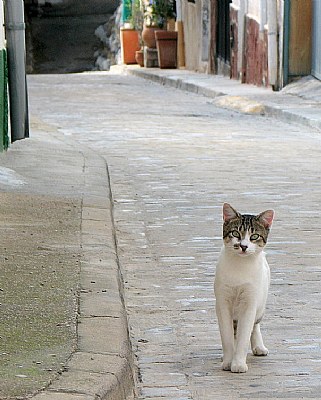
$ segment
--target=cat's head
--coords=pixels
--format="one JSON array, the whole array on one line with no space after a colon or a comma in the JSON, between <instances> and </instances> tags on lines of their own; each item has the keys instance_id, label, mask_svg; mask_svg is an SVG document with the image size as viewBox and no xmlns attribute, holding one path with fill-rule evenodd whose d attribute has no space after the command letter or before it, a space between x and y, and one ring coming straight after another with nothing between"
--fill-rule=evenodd
<instances>
[{"instance_id":1,"label":"cat's head","mask_svg":"<svg viewBox=\"0 0 321 400\"><path fill-rule=\"evenodd\" d=\"M268 236L274 216L274 210L268 210L257 215L241 214L229 205L226 202L223 206L223 238L225 247L229 250L241 256L247 256L256 254L262 251L266 244Z\"/></svg>"}]
</instances>

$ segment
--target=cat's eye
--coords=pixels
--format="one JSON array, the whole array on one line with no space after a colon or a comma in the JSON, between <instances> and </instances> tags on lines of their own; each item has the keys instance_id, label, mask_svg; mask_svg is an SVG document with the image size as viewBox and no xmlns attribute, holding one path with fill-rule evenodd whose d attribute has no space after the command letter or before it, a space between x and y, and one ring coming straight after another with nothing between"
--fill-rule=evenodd
<instances>
[{"instance_id":1,"label":"cat's eye","mask_svg":"<svg viewBox=\"0 0 321 400\"><path fill-rule=\"evenodd\" d=\"M236 238L240 239L241 236L240 235L239 231L235 230L231 232L232 236Z\"/></svg>"},{"instance_id":2,"label":"cat's eye","mask_svg":"<svg viewBox=\"0 0 321 400\"><path fill-rule=\"evenodd\" d=\"M260 235L258 234L252 234L250 238L250 240L254 241L259 239Z\"/></svg>"}]
</instances>

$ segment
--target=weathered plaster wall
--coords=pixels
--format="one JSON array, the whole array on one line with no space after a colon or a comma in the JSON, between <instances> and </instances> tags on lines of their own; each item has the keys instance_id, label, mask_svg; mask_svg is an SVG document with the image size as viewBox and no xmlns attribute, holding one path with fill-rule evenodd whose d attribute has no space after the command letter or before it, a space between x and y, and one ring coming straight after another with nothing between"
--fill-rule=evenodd
<instances>
[{"instance_id":1,"label":"weathered plaster wall","mask_svg":"<svg viewBox=\"0 0 321 400\"><path fill-rule=\"evenodd\" d=\"M3 0L0 0L0 50L4 48L5 48L5 41L4 24L4 5Z\"/></svg>"},{"instance_id":2,"label":"weathered plaster wall","mask_svg":"<svg viewBox=\"0 0 321 400\"><path fill-rule=\"evenodd\" d=\"M194 3L183 0L182 3L182 18L184 26L185 56L185 65L187 69L205 72L208 67L208 51L209 53L208 44L209 46L208 39L204 36L208 35L210 22L209 13L210 2L207 0L197 1ZM208 25L203 27L203 23Z\"/></svg>"},{"instance_id":3,"label":"weathered plaster wall","mask_svg":"<svg viewBox=\"0 0 321 400\"><path fill-rule=\"evenodd\" d=\"M236 79L240 79L245 83L249 83L259 85L268 85L267 41L267 32L265 29L267 14L267 0L234 0L230 7L231 35L232 35L231 48L231 78Z\"/></svg>"},{"instance_id":4,"label":"weathered plaster wall","mask_svg":"<svg viewBox=\"0 0 321 400\"><path fill-rule=\"evenodd\" d=\"M253 84L260 86L262 85L267 86L268 84L268 64L267 41L267 32L262 32L260 29L260 23L254 18L249 15L247 15L245 19L245 42L243 62L243 78L241 82Z\"/></svg>"},{"instance_id":5,"label":"weathered plaster wall","mask_svg":"<svg viewBox=\"0 0 321 400\"><path fill-rule=\"evenodd\" d=\"M259 21L260 17L261 7L261 1L259 0L248 0L247 13L248 14L252 15L251 16Z\"/></svg>"}]
</instances>

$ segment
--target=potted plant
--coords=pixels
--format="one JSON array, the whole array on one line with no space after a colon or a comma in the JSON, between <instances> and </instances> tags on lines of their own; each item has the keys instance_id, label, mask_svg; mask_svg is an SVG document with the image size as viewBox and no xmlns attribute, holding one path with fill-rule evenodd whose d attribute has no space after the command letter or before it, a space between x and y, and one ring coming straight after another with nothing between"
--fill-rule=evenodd
<instances>
[{"instance_id":1,"label":"potted plant","mask_svg":"<svg viewBox=\"0 0 321 400\"><path fill-rule=\"evenodd\" d=\"M135 56L135 52L140 49L139 38L138 32L133 28L132 28L130 24L126 24L120 29L121 49L122 62L125 64L136 64Z\"/></svg>"},{"instance_id":2,"label":"potted plant","mask_svg":"<svg viewBox=\"0 0 321 400\"><path fill-rule=\"evenodd\" d=\"M135 52L135 57L136 61L141 67L144 66L144 62L143 45L142 35L144 20L144 9L141 0L132 0L132 10L131 21L132 25L138 33L140 49Z\"/></svg>"},{"instance_id":3,"label":"potted plant","mask_svg":"<svg viewBox=\"0 0 321 400\"><path fill-rule=\"evenodd\" d=\"M150 0L146 7L145 12L145 22L147 26L153 26L158 27L162 29L166 29L167 21L176 17L175 8L175 4L174 0Z\"/></svg>"},{"instance_id":4,"label":"potted plant","mask_svg":"<svg viewBox=\"0 0 321 400\"><path fill-rule=\"evenodd\" d=\"M155 33L157 47L158 55L158 64L160 68L177 68L177 40L178 32L174 31L157 30Z\"/></svg>"},{"instance_id":5,"label":"potted plant","mask_svg":"<svg viewBox=\"0 0 321 400\"><path fill-rule=\"evenodd\" d=\"M166 29L167 21L170 19L175 18L174 0L144 0L148 2L145 3L144 22L144 27L142 35L144 42L146 46L152 48L156 48L155 34L155 30Z\"/></svg>"},{"instance_id":6,"label":"potted plant","mask_svg":"<svg viewBox=\"0 0 321 400\"><path fill-rule=\"evenodd\" d=\"M132 5L137 0L123 0L122 21L123 25L120 30L121 50L122 62L125 64L136 64L135 54L141 47L139 37L139 32L136 28L135 19L136 17L132 11L136 8Z\"/></svg>"},{"instance_id":7,"label":"potted plant","mask_svg":"<svg viewBox=\"0 0 321 400\"><path fill-rule=\"evenodd\" d=\"M158 64L160 68L177 68L177 32L169 30L156 30L155 33L156 44L158 53ZM163 25L167 25L168 21L175 19L174 0L155 0L154 11Z\"/></svg>"}]
</instances>

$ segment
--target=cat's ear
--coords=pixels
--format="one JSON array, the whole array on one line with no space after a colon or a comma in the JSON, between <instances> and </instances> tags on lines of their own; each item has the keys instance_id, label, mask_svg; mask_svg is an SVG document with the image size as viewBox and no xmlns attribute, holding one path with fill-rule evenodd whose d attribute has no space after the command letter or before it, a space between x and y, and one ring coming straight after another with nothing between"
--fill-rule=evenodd
<instances>
[{"instance_id":1,"label":"cat's ear","mask_svg":"<svg viewBox=\"0 0 321 400\"><path fill-rule=\"evenodd\" d=\"M224 203L223 208L223 218L224 222L228 222L233 219L239 217L240 214L229 204L228 203Z\"/></svg>"},{"instance_id":2,"label":"cat's ear","mask_svg":"<svg viewBox=\"0 0 321 400\"><path fill-rule=\"evenodd\" d=\"M274 216L274 211L272 210L267 210L258 215L258 219L259 219L262 224L263 222L264 227L268 229L272 226L272 224Z\"/></svg>"}]
</instances>

